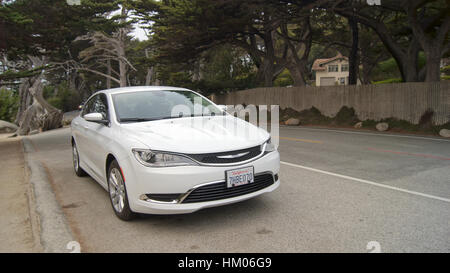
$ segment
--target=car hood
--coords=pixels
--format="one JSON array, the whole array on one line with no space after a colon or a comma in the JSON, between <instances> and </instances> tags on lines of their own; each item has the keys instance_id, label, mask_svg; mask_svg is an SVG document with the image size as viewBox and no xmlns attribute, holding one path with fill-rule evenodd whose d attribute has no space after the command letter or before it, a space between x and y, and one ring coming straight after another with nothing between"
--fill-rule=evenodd
<instances>
[{"instance_id":1,"label":"car hood","mask_svg":"<svg viewBox=\"0 0 450 273\"><path fill-rule=\"evenodd\" d=\"M120 124L120 132L125 139L132 139L137 140L152 150L168 151L173 152L194 154L201 153L211 153L238 150L252 147L263 144L270 136L266 131L240 119L227 115L228 116L205 117L182 118L135 123L126 123Z\"/></svg>"}]
</instances>

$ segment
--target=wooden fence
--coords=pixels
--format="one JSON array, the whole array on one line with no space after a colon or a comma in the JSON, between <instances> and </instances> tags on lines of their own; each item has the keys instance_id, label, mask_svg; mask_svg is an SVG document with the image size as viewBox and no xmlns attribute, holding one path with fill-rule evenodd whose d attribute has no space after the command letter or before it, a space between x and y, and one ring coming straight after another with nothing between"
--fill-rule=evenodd
<instances>
[{"instance_id":1,"label":"wooden fence","mask_svg":"<svg viewBox=\"0 0 450 273\"><path fill-rule=\"evenodd\" d=\"M279 105L281 109L290 108L299 111L315 107L327 116L332 117L344 106L353 107L359 119L364 120L370 119L377 120L391 117L408 121L415 124L419 122L421 116L430 108L435 112L433 120L436 125L440 125L450 121L450 81L431 83L404 83L373 85L349 86L305 87L284 87L260 88L220 94L211 95L212 100L218 104L233 105L241 104L268 105Z\"/></svg>"}]
</instances>

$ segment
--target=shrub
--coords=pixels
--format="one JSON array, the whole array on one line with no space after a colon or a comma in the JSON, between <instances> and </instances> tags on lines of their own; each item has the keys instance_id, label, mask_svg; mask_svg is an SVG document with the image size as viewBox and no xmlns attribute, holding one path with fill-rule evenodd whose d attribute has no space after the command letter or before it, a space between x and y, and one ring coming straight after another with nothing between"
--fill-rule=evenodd
<instances>
[{"instance_id":1,"label":"shrub","mask_svg":"<svg viewBox=\"0 0 450 273\"><path fill-rule=\"evenodd\" d=\"M300 120L301 124L310 125L322 125L330 123L331 119L331 118L324 116L317 108L313 107L312 108L304 110L303 110L299 112L291 108L281 109L280 112L280 121L285 121L289 119L290 118L296 118Z\"/></svg>"},{"instance_id":2,"label":"shrub","mask_svg":"<svg viewBox=\"0 0 450 273\"><path fill-rule=\"evenodd\" d=\"M69 88L65 82L64 82L56 86L46 86L44 89L44 97L48 103L64 112L68 112L70 111L77 110L81 102L81 99L78 92Z\"/></svg>"},{"instance_id":3,"label":"shrub","mask_svg":"<svg viewBox=\"0 0 450 273\"><path fill-rule=\"evenodd\" d=\"M421 117L419 121L419 124L420 128L428 130L432 128L433 126L433 122L432 120L434 115L434 111L432 109L428 109Z\"/></svg>"},{"instance_id":4,"label":"shrub","mask_svg":"<svg viewBox=\"0 0 450 273\"><path fill-rule=\"evenodd\" d=\"M9 122L13 122L15 118L18 108L18 96L15 91L13 91L5 89L0 89L0 120L4 120Z\"/></svg>"},{"instance_id":5,"label":"shrub","mask_svg":"<svg viewBox=\"0 0 450 273\"><path fill-rule=\"evenodd\" d=\"M343 106L340 110L336 115L334 119L334 123L337 125L352 125L358 122L359 122L354 109L346 106Z\"/></svg>"}]
</instances>

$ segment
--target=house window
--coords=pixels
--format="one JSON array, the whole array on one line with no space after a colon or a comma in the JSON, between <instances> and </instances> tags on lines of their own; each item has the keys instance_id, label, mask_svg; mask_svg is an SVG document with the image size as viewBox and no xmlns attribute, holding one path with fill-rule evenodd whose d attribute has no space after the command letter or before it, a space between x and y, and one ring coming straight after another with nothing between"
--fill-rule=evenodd
<instances>
[{"instance_id":1,"label":"house window","mask_svg":"<svg viewBox=\"0 0 450 273\"><path fill-rule=\"evenodd\" d=\"M349 65L347 64L343 64L341 67L341 72L348 72L349 70Z\"/></svg>"},{"instance_id":2,"label":"house window","mask_svg":"<svg viewBox=\"0 0 450 273\"><path fill-rule=\"evenodd\" d=\"M329 65L328 68L328 72L338 72L339 70L338 71L339 66L337 65Z\"/></svg>"}]
</instances>

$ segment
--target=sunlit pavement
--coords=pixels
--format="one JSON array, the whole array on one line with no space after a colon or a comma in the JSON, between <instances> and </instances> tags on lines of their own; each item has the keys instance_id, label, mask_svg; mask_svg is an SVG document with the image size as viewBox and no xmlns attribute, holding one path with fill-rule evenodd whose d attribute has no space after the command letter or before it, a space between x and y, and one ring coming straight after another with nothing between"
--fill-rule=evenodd
<instances>
[{"instance_id":1,"label":"sunlit pavement","mask_svg":"<svg viewBox=\"0 0 450 273\"><path fill-rule=\"evenodd\" d=\"M54 190L75 237L81 244L81 251L97 252L368 252L372 251L391 252L450 252L450 140L435 138L294 127L281 127L280 150L282 163L280 175L282 183L278 190L251 200L228 206L209 209L186 215L159 216L145 215L132 222L121 222L114 214L106 191L91 178L77 178L73 172L70 145L70 129L55 130L30 137L37 151L36 155L48 170Z\"/></svg>"}]
</instances>

